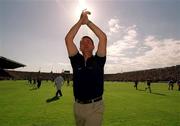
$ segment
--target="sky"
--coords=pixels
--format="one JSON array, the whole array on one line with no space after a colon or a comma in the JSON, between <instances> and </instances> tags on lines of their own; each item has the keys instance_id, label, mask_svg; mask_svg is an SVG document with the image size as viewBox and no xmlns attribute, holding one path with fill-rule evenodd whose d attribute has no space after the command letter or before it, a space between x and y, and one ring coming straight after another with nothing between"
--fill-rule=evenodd
<instances>
[{"instance_id":1,"label":"sky","mask_svg":"<svg viewBox=\"0 0 180 126\"><path fill-rule=\"evenodd\" d=\"M80 14L83 9L86 9L90 11L89 19L93 22L106 33L108 39L107 50L107 60L104 69L106 73L116 73L166 67L180 65L180 0L0 0L0 55L24 64L27 66L20 68L14 70L27 71L35 71L50 72L52 71L56 73L66 70L72 71L66 48L64 39L67 33L70 29L79 19ZM86 26L82 26L75 37L75 43L78 49L80 38L84 35L88 35L92 37L95 42L95 47L98 43L98 39L90 29ZM97 47L93 53L95 54Z\"/></svg>"}]
</instances>

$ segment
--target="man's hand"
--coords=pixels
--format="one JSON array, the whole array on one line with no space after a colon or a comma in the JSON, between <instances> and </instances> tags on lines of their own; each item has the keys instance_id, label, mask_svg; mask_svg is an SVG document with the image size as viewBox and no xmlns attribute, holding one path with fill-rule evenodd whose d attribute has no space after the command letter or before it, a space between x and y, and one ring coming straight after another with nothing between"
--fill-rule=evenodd
<instances>
[{"instance_id":1,"label":"man's hand","mask_svg":"<svg viewBox=\"0 0 180 126\"><path fill-rule=\"evenodd\" d=\"M88 23L89 19L88 20L88 15L92 14L90 13L92 12L88 11L86 9L82 11L80 18L81 21L82 19L82 23L81 24L83 25Z\"/></svg>"}]
</instances>

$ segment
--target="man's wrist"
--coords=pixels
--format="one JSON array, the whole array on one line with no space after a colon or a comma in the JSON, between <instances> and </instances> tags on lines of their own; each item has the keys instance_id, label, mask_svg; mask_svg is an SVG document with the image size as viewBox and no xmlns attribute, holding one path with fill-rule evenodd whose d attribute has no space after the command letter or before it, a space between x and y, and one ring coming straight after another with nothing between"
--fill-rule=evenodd
<instances>
[{"instance_id":1,"label":"man's wrist","mask_svg":"<svg viewBox=\"0 0 180 126\"><path fill-rule=\"evenodd\" d=\"M92 23L89 19L88 22L85 24L90 25Z\"/></svg>"}]
</instances>

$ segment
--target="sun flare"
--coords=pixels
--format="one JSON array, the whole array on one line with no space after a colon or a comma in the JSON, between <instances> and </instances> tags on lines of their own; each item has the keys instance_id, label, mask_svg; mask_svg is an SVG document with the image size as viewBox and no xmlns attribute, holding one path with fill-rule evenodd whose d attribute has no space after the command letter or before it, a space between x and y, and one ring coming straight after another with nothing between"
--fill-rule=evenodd
<instances>
[{"instance_id":1,"label":"sun flare","mask_svg":"<svg viewBox=\"0 0 180 126\"><path fill-rule=\"evenodd\" d=\"M82 13L82 11L86 9L86 10L92 12L90 13L94 13L94 9L92 5L90 5L92 4L86 1L88 0L78 0L75 12L75 15L77 19L79 18L81 13Z\"/></svg>"},{"instance_id":2,"label":"sun flare","mask_svg":"<svg viewBox=\"0 0 180 126\"><path fill-rule=\"evenodd\" d=\"M92 21L93 21L97 20L94 18L97 17L97 12L94 11L96 10L95 7L94 3L87 0L77 0L77 1L74 13L75 16L71 19L73 19L73 21L75 21L79 20L80 16L82 12L82 11L86 9L88 12L89 10L91 14L89 16L88 14L88 19ZM82 27L81 30L82 31L78 33L82 36L85 35L93 36L94 34L92 31L88 30L84 27Z\"/></svg>"},{"instance_id":3,"label":"sun flare","mask_svg":"<svg viewBox=\"0 0 180 126\"><path fill-rule=\"evenodd\" d=\"M87 9L87 5L85 0L78 0L78 4L76 8L76 12L74 13L76 13L76 17L79 17L82 11L86 9Z\"/></svg>"}]
</instances>

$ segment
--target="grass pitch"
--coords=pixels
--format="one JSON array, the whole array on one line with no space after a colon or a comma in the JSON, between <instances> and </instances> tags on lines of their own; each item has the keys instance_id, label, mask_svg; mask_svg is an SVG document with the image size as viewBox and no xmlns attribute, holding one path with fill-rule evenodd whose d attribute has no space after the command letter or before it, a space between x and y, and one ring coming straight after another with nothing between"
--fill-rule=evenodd
<instances>
[{"instance_id":1,"label":"grass pitch","mask_svg":"<svg viewBox=\"0 0 180 126\"><path fill-rule=\"evenodd\" d=\"M105 108L103 126L163 126L180 126L180 91L177 91L177 86L175 86L173 91L169 91L167 84L163 83L152 83L152 94L144 90L147 84L141 83L138 86L139 90L135 90L132 83L109 82L105 82L104 98ZM62 89L63 95L60 99L51 101L47 103L46 100L51 99L54 97L56 90L53 83L49 81L50 82L43 81L40 89L35 89L26 82L28 81L0 81L0 126L74 126L73 105L73 97L72 86L68 86L64 85Z\"/></svg>"}]
</instances>

